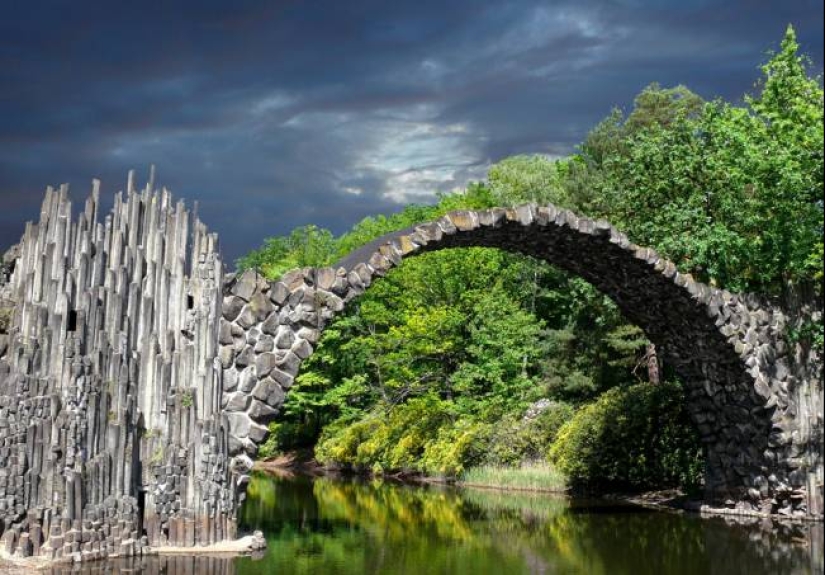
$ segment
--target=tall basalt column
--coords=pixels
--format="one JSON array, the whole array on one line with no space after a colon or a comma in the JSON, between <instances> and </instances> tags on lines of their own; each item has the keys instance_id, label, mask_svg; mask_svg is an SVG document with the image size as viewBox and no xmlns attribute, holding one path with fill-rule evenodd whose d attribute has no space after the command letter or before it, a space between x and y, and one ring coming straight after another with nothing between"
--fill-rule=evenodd
<instances>
[{"instance_id":1,"label":"tall basalt column","mask_svg":"<svg viewBox=\"0 0 825 575\"><path fill-rule=\"evenodd\" d=\"M131 172L126 193L117 193L111 213L100 222L98 181L76 220L66 186L47 190L38 224L29 224L0 284L0 299L11 304L0 337L0 539L7 552L28 556L89 558L140 554L147 546L207 544L235 536L238 499L237 479L228 466L228 422L218 407L223 377L216 361L223 270L215 236L164 189L135 190Z\"/></svg>"}]
</instances>

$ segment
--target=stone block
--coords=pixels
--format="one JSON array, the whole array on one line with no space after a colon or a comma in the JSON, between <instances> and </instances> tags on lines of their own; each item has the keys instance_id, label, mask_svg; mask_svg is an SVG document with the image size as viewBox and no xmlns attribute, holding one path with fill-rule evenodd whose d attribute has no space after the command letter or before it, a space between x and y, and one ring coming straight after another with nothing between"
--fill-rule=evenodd
<instances>
[{"instance_id":1,"label":"stone block","mask_svg":"<svg viewBox=\"0 0 825 575\"><path fill-rule=\"evenodd\" d=\"M285 301L286 301L290 294L290 290L284 283L279 281L273 284L271 289L269 292L269 297L272 302L278 306L283 305Z\"/></svg>"},{"instance_id":2,"label":"stone block","mask_svg":"<svg viewBox=\"0 0 825 575\"><path fill-rule=\"evenodd\" d=\"M244 438L248 436L250 427L252 421L246 413L227 413L226 416L228 420L230 428L230 434L238 438Z\"/></svg>"},{"instance_id":3,"label":"stone block","mask_svg":"<svg viewBox=\"0 0 825 575\"><path fill-rule=\"evenodd\" d=\"M274 348L274 340L272 336L267 334L263 334L258 338L257 342L254 347L255 353L262 353L272 351Z\"/></svg>"},{"instance_id":4,"label":"stone block","mask_svg":"<svg viewBox=\"0 0 825 575\"><path fill-rule=\"evenodd\" d=\"M258 282L259 274L253 270L249 269L242 273L239 277L236 277L230 288L230 293L246 301L250 300L255 292Z\"/></svg>"},{"instance_id":5,"label":"stone block","mask_svg":"<svg viewBox=\"0 0 825 575\"><path fill-rule=\"evenodd\" d=\"M256 373L256 368L252 366L249 366L239 373L238 380L239 381L238 386L239 391L246 393L251 393L255 386L258 380L258 377Z\"/></svg>"},{"instance_id":6,"label":"stone block","mask_svg":"<svg viewBox=\"0 0 825 575\"><path fill-rule=\"evenodd\" d=\"M226 400L224 409L228 412L237 412L246 411L251 401L251 397L245 393L237 391L228 395Z\"/></svg>"},{"instance_id":7,"label":"stone block","mask_svg":"<svg viewBox=\"0 0 825 575\"><path fill-rule=\"evenodd\" d=\"M248 415L254 420L258 422L266 422L268 419L277 415L278 411L262 401L257 399L253 398L247 411Z\"/></svg>"},{"instance_id":8,"label":"stone block","mask_svg":"<svg viewBox=\"0 0 825 575\"><path fill-rule=\"evenodd\" d=\"M331 268L322 268L315 271L316 285L319 289L330 291L334 285L337 278L336 271Z\"/></svg>"},{"instance_id":9,"label":"stone block","mask_svg":"<svg viewBox=\"0 0 825 575\"><path fill-rule=\"evenodd\" d=\"M239 315L236 320L238 324L244 329L248 329L255 325L259 321L254 311L250 305L246 305L243 309Z\"/></svg>"},{"instance_id":10,"label":"stone block","mask_svg":"<svg viewBox=\"0 0 825 575\"><path fill-rule=\"evenodd\" d=\"M259 323L266 319L271 312L275 310L275 307L266 294L259 292L252 296L249 302L248 307L252 312L255 318L255 322Z\"/></svg>"},{"instance_id":11,"label":"stone block","mask_svg":"<svg viewBox=\"0 0 825 575\"><path fill-rule=\"evenodd\" d=\"M294 381L294 377L289 374L284 372L277 368L273 368L270 373L269 377L276 381L284 389L289 389L292 385Z\"/></svg>"},{"instance_id":12,"label":"stone block","mask_svg":"<svg viewBox=\"0 0 825 575\"><path fill-rule=\"evenodd\" d=\"M274 336L278 333L278 330L281 324L278 311L273 311L263 322L261 325L262 332L269 335Z\"/></svg>"},{"instance_id":13,"label":"stone block","mask_svg":"<svg viewBox=\"0 0 825 575\"><path fill-rule=\"evenodd\" d=\"M278 360L276 364L281 370L293 376L297 374L301 364L301 359L297 355L290 351L285 353L283 357Z\"/></svg>"},{"instance_id":14,"label":"stone block","mask_svg":"<svg viewBox=\"0 0 825 575\"><path fill-rule=\"evenodd\" d=\"M248 435L250 440L254 442L259 444L263 442L266 438L268 434L268 429L266 426L262 425L252 422L249 427Z\"/></svg>"},{"instance_id":15,"label":"stone block","mask_svg":"<svg viewBox=\"0 0 825 575\"><path fill-rule=\"evenodd\" d=\"M270 378L259 380L253 391L254 398L264 402L274 409L278 409L283 403L285 397L285 393L279 384L274 380Z\"/></svg>"},{"instance_id":16,"label":"stone block","mask_svg":"<svg viewBox=\"0 0 825 575\"><path fill-rule=\"evenodd\" d=\"M235 359L235 364L239 370L244 368L249 365L253 365L255 361L254 347L247 345L237 356Z\"/></svg>"},{"instance_id":17,"label":"stone block","mask_svg":"<svg viewBox=\"0 0 825 575\"><path fill-rule=\"evenodd\" d=\"M223 298L222 309L222 316L228 321L233 321L237 318L246 303L243 299L233 296L228 296Z\"/></svg>"},{"instance_id":18,"label":"stone block","mask_svg":"<svg viewBox=\"0 0 825 575\"><path fill-rule=\"evenodd\" d=\"M228 369L232 364L234 359L235 353L233 347L223 346L219 349L218 356L221 365L223 369Z\"/></svg>"},{"instance_id":19,"label":"stone block","mask_svg":"<svg viewBox=\"0 0 825 575\"><path fill-rule=\"evenodd\" d=\"M312 354L313 350L312 346L307 340L300 339L293 345L292 350L298 358L302 360L306 359Z\"/></svg>"},{"instance_id":20,"label":"stone block","mask_svg":"<svg viewBox=\"0 0 825 575\"><path fill-rule=\"evenodd\" d=\"M233 339L231 331L232 324L224 318L221 318L220 323L219 334L219 338L218 340L221 345L227 345L233 343Z\"/></svg>"},{"instance_id":21,"label":"stone block","mask_svg":"<svg viewBox=\"0 0 825 575\"><path fill-rule=\"evenodd\" d=\"M305 284L305 278L302 270L293 270L283 275L280 281L285 285L290 293L304 286Z\"/></svg>"},{"instance_id":22,"label":"stone block","mask_svg":"<svg viewBox=\"0 0 825 575\"><path fill-rule=\"evenodd\" d=\"M320 334L319 330L309 327L300 327L296 335L296 338L306 340L313 344L317 342L320 338ZM290 346L291 348L292 343L291 341Z\"/></svg>"},{"instance_id":23,"label":"stone block","mask_svg":"<svg viewBox=\"0 0 825 575\"><path fill-rule=\"evenodd\" d=\"M286 326L282 326L278 331L275 340L275 346L279 349L290 349L295 341L295 334L292 329Z\"/></svg>"},{"instance_id":24,"label":"stone block","mask_svg":"<svg viewBox=\"0 0 825 575\"><path fill-rule=\"evenodd\" d=\"M524 204L515 208L515 213L516 219L522 226L528 226L532 224L535 218L536 210L536 204Z\"/></svg>"},{"instance_id":25,"label":"stone block","mask_svg":"<svg viewBox=\"0 0 825 575\"><path fill-rule=\"evenodd\" d=\"M276 365L276 357L274 353L263 353L258 355L255 362L257 376L260 378L266 377Z\"/></svg>"}]
</instances>

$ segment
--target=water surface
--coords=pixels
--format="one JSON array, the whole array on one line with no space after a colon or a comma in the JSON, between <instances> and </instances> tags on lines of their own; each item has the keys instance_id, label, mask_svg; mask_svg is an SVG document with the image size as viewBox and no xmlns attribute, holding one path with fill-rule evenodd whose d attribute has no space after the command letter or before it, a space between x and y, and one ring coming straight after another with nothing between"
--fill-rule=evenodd
<instances>
[{"instance_id":1,"label":"water surface","mask_svg":"<svg viewBox=\"0 0 825 575\"><path fill-rule=\"evenodd\" d=\"M753 520L747 525L603 502L570 500L550 495L403 485L324 478L280 478L259 474L253 478L240 518L244 529L262 529L269 545L262 557L233 559L204 557L147 558L102 562L71 569L55 569L53 575L72 573L141 573L147 575L249 575L278 574L335 575L386 574L586 574L590 575L653 574L659 575L718 574L780 575L822 572L822 525L789 524L777 526Z\"/></svg>"}]
</instances>

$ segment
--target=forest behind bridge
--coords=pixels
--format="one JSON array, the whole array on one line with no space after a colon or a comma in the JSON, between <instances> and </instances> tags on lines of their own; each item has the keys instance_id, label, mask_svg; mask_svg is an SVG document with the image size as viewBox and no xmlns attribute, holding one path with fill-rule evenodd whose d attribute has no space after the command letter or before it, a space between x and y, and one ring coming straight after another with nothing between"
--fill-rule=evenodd
<instances>
[{"instance_id":1,"label":"forest behind bridge","mask_svg":"<svg viewBox=\"0 0 825 575\"><path fill-rule=\"evenodd\" d=\"M314 354L305 364L260 456L311 447L320 462L378 474L404 472L526 485L587 483L625 488L698 487L702 472L702 448L684 405L680 383L639 328L626 322L612 302L581 279L532 258L488 248L465 248L434 252L411 258L374 285L325 330ZM288 236L271 238L237 262L240 269L255 267L272 280L291 268L328 265L383 234L437 218L452 210L548 202L594 219L606 219L640 245L652 247L696 279L732 291L761 293L786 302L792 295L822 299L823 235L823 91L790 26L778 50L764 63L752 91L737 102L705 100L685 86L665 87L653 83L639 93L629 113L616 109L592 129L573 155L559 160L540 155L509 157L491 166L487 179L458 192L442 194L435 205L409 205L394 215L368 217L340 237L315 226L298 227ZM823 324L810 323L786 337L823 349ZM506 468L521 468L519 477L509 476Z\"/></svg>"}]
</instances>

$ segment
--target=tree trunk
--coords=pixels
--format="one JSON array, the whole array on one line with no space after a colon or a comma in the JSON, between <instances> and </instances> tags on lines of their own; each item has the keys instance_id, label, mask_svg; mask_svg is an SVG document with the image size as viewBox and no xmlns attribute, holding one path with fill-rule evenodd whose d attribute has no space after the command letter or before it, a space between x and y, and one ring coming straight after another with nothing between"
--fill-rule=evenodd
<instances>
[{"instance_id":1,"label":"tree trunk","mask_svg":"<svg viewBox=\"0 0 825 575\"><path fill-rule=\"evenodd\" d=\"M646 352L645 356L647 361L648 375L649 382L654 385L658 385L660 382L660 368L657 354L655 344L649 342L646 346Z\"/></svg>"}]
</instances>

